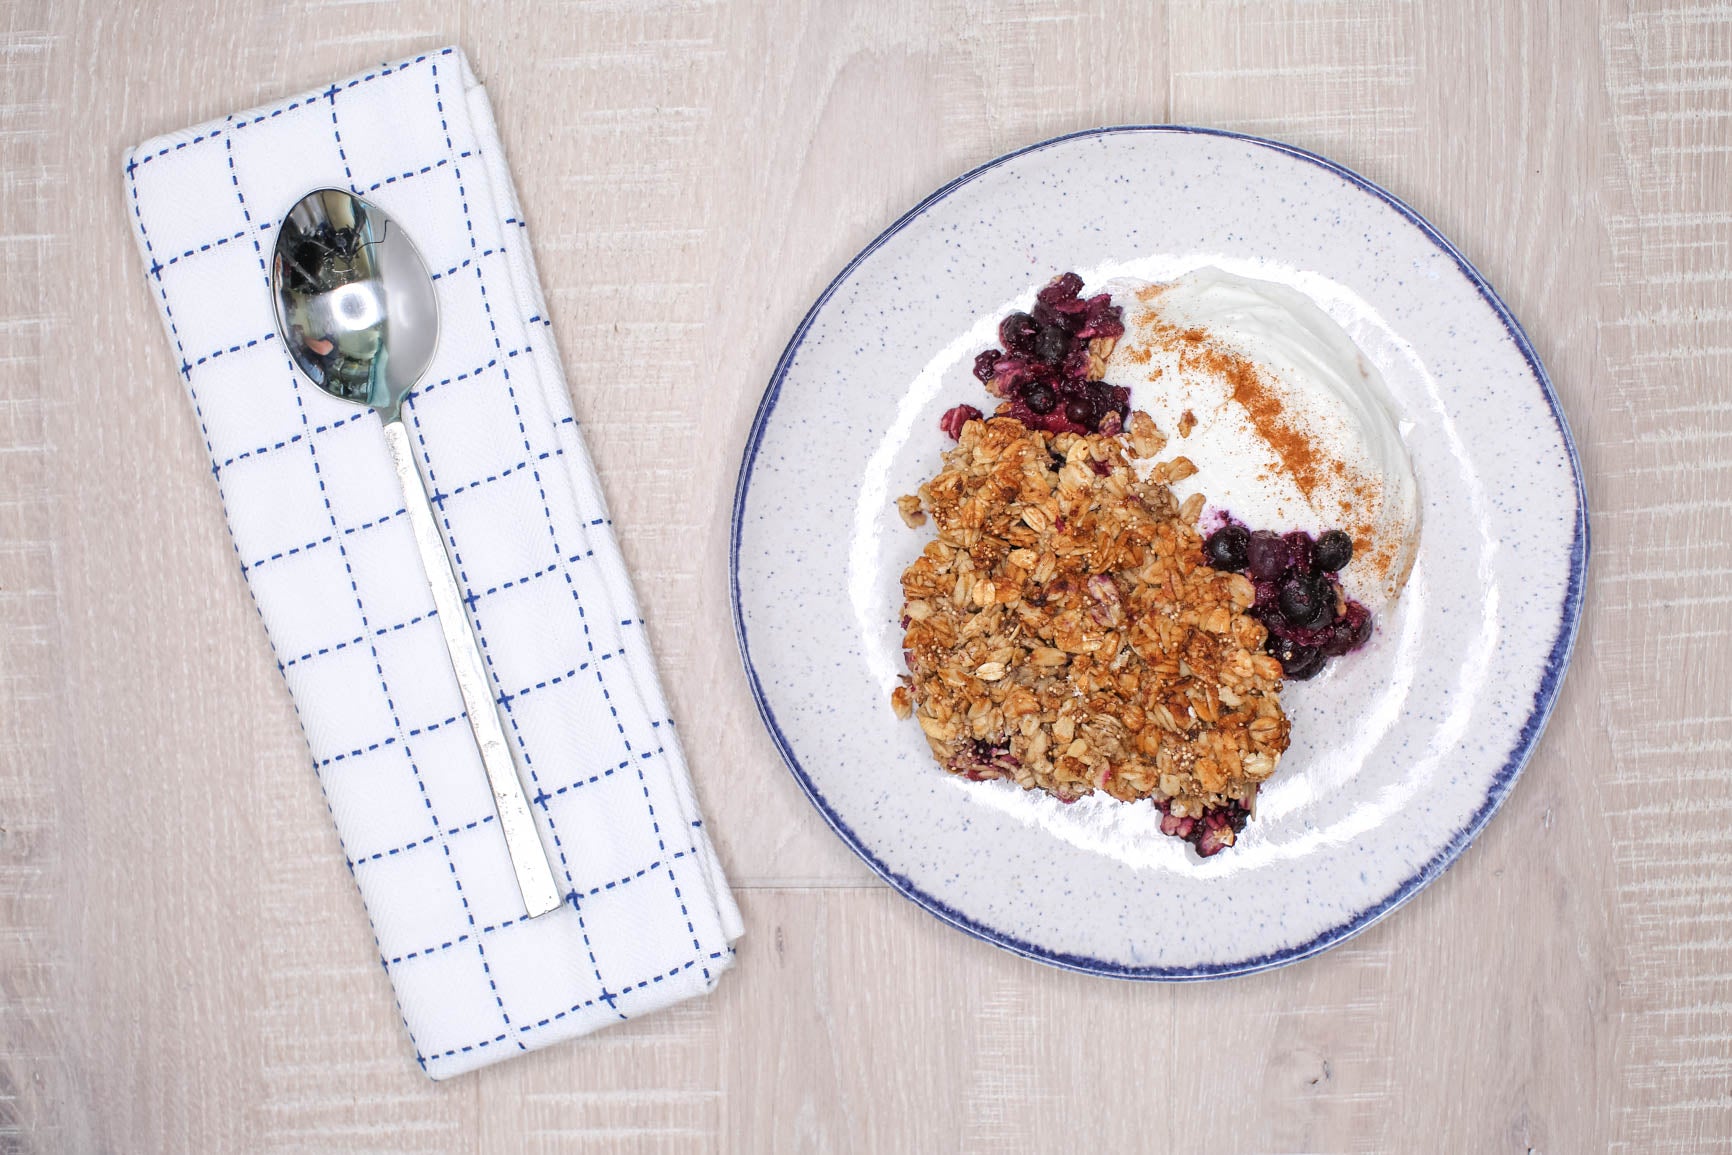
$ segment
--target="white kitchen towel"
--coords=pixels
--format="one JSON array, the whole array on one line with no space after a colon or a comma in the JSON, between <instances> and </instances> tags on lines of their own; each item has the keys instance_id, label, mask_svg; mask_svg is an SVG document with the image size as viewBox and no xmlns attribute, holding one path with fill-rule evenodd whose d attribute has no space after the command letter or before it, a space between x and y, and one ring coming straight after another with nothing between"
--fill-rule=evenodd
<instances>
[{"instance_id":1,"label":"white kitchen towel","mask_svg":"<svg viewBox=\"0 0 1732 1155\"><path fill-rule=\"evenodd\" d=\"M274 105L148 141L125 158L126 203L179 371L209 452L239 560L292 697L420 1066L437 1079L648 1012L710 989L732 961L741 922L702 822L597 480L573 416L527 237L485 92L457 48L443 48ZM528 792L567 902L560 910L526 920L376 413L331 399L299 375L277 336L267 276L277 227L294 202L318 187L345 188L378 204L405 226L436 278L442 329L435 361L404 409Z\"/></svg>"}]
</instances>

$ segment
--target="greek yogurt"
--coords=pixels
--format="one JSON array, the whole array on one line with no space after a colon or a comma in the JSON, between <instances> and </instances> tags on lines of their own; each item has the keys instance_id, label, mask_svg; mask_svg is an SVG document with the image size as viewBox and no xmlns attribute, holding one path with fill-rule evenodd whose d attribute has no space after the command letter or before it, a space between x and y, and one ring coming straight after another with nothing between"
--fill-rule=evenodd
<instances>
[{"instance_id":1,"label":"greek yogurt","mask_svg":"<svg viewBox=\"0 0 1732 1155\"><path fill-rule=\"evenodd\" d=\"M1181 500L1196 492L1205 495L1204 527L1228 516L1256 530L1345 530L1354 540L1353 559L1340 576L1345 590L1374 610L1397 597L1412 566L1420 523L1417 480L1382 378L1344 330L1303 294L1289 287L1205 267L1163 284L1119 278L1105 286L1123 310L1126 330L1106 362L1105 381L1131 390L1131 407L1146 411L1169 440L1163 459L1185 455L1197 472L1171 487Z\"/></svg>"}]
</instances>

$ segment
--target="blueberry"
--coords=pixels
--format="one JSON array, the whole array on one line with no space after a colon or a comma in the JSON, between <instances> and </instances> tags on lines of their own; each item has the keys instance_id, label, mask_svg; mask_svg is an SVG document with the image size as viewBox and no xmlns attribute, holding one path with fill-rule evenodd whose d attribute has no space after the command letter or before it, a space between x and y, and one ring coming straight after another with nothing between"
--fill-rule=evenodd
<instances>
[{"instance_id":1,"label":"blueberry","mask_svg":"<svg viewBox=\"0 0 1732 1155\"><path fill-rule=\"evenodd\" d=\"M1023 401L1033 413L1044 416L1052 411L1057 403L1057 398L1053 390L1046 384L1036 381L1025 388L1022 395Z\"/></svg>"},{"instance_id":2,"label":"blueberry","mask_svg":"<svg viewBox=\"0 0 1732 1155\"><path fill-rule=\"evenodd\" d=\"M1009 351L1025 355L1033 353L1039 326L1035 319L1026 312L1013 312L1003 319L999 327L999 334L1001 341Z\"/></svg>"},{"instance_id":3,"label":"blueberry","mask_svg":"<svg viewBox=\"0 0 1732 1155\"><path fill-rule=\"evenodd\" d=\"M1296 575L1281 584L1276 602L1284 618L1296 628L1314 628L1327 624L1333 613L1333 591L1328 583L1309 575Z\"/></svg>"},{"instance_id":4,"label":"blueberry","mask_svg":"<svg viewBox=\"0 0 1732 1155\"><path fill-rule=\"evenodd\" d=\"M1073 424L1087 428L1092 427L1095 417L1094 411L1086 399L1074 398L1065 403L1064 412L1065 419Z\"/></svg>"},{"instance_id":5,"label":"blueberry","mask_svg":"<svg viewBox=\"0 0 1732 1155\"><path fill-rule=\"evenodd\" d=\"M1278 586L1274 581L1254 581L1255 598L1254 607L1259 615L1279 615L1276 606L1278 596Z\"/></svg>"},{"instance_id":6,"label":"blueberry","mask_svg":"<svg viewBox=\"0 0 1732 1155\"><path fill-rule=\"evenodd\" d=\"M1087 381L1084 388L1095 410L1102 413L1114 410L1128 411L1129 390L1122 387L1109 385L1103 381Z\"/></svg>"},{"instance_id":7,"label":"blueberry","mask_svg":"<svg viewBox=\"0 0 1732 1155\"><path fill-rule=\"evenodd\" d=\"M1071 337L1060 325L1045 325L1040 328L1034 340L1034 357L1044 364L1056 366L1063 362L1071 347Z\"/></svg>"},{"instance_id":8,"label":"blueberry","mask_svg":"<svg viewBox=\"0 0 1732 1155\"><path fill-rule=\"evenodd\" d=\"M1251 535L1244 526L1228 524L1209 536L1204 545L1207 561L1214 569L1237 572L1244 568L1247 561L1247 546Z\"/></svg>"},{"instance_id":9,"label":"blueberry","mask_svg":"<svg viewBox=\"0 0 1732 1155\"><path fill-rule=\"evenodd\" d=\"M1076 299L1083 286L1083 282L1080 276L1074 272L1067 272L1055 278L1042 288L1037 295L1037 301L1042 304L1055 305Z\"/></svg>"},{"instance_id":10,"label":"blueberry","mask_svg":"<svg viewBox=\"0 0 1732 1155\"><path fill-rule=\"evenodd\" d=\"M1059 368L1061 376L1080 381L1086 380L1091 360L1089 344L1086 340L1074 340Z\"/></svg>"},{"instance_id":11,"label":"blueberry","mask_svg":"<svg viewBox=\"0 0 1732 1155\"><path fill-rule=\"evenodd\" d=\"M1252 578L1261 581L1273 581L1281 577L1290 566L1290 550L1287 542L1281 535L1268 531L1256 531L1250 535L1247 545L1247 567Z\"/></svg>"},{"instance_id":12,"label":"blueberry","mask_svg":"<svg viewBox=\"0 0 1732 1155\"><path fill-rule=\"evenodd\" d=\"M1349 600L1342 615L1330 628L1329 635L1322 645L1322 651L1326 656L1338 657L1358 649L1368 641L1373 631L1371 616L1368 610L1358 602Z\"/></svg>"},{"instance_id":13,"label":"blueberry","mask_svg":"<svg viewBox=\"0 0 1732 1155\"><path fill-rule=\"evenodd\" d=\"M1326 660L1321 650L1270 635L1265 647L1266 651L1276 658L1282 666L1284 676L1293 680L1308 680L1321 670Z\"/></svg>"},{"instance_id":14,"label":"blueberry","mask_svg":"<svg viewBox=\"0 0 1732 1155\"><path fill-rule=\"evenodd\" d=\"M1293 680L1309 680L1322 670L1327 660L1320 650L1310 647L1294 646L1295 654L1291 662L1283 665L1283 672L1286 677Z\"/></svg>"},{"instance_id":15,"label":"blueberry","mask_svg":"<svg viewBox=\"0 0 1732 1155\"><path fill-rule=\"evenodd\" d=\"M1352 539L1345 532L1338 530L1330 530L1319 537L1313 551L1313 563L1317 570L1328 572L1338 572L1350 562L1353 551Z\"/></svg>"},{"instance_id":16,"label":"blueberry","mask_svg":"<svg viewBox=\"0 0 1732 1155\"><path fill-rule=\"evenodd\" d=\"M973 375L983 383L990 382L994 376L997 363L1003 358L1003 353L997 349L987 349L976 356L973 367Z\"/></svg>"}]
</instances>

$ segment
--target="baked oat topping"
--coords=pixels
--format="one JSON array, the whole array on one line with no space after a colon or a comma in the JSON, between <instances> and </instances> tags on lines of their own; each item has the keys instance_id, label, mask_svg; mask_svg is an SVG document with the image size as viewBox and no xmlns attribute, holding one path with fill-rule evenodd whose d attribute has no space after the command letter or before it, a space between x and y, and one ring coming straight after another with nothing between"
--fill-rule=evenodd
<instances>
[{"instance_id":1,"label":"baked oat topping","mask_svg":"<svg viewBox=\"0 0 1732 1155\"><path fill-rule=\"evenodd\" d=\"M925 524L927 518L921 508L920 498L915 495L904 495L896 499L896 504L900 516L906 525L912 528L917 528Z\"/></svg>"},{"instance_id":2,"label":"baked oat topping","mask_svg":"<svg viewBox=\"0 0 1732 1155\"><path fill-rule=\"evenodd\" d=\"M910 673L891 701L898 714L912 713L942 767L972 779L1003 779L1071 801L1097 790L1127 802L1149 797L1164 811L1163 831L1189 839L1206 856L1234 843L1260 783L1273 773L1290 736L1277 696L1283 669L1264 649L1268 631L1249 612L1258 594L1250 578L1207 566L1195 520L1203 502L1177 503L1167 484L1195 469L1183 456L1157 463L1141 478L1125 454L1154 457L1166 443L1144 413L1131 414L1126 436L1033 429L1011 416L966 420L940 471L908 506L930 513L936 536L903 574L905 653Z\"/></svg>"}]
</instances>

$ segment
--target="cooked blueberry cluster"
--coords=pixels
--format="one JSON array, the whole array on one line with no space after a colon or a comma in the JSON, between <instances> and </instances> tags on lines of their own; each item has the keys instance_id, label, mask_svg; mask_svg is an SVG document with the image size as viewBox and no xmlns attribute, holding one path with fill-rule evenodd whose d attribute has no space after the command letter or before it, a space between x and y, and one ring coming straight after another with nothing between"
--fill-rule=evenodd
<instances>
[{"instance_id":1,"label":"cooked blueberry cluster","mask_svg":"<svg viewBox=\"0 0 1732 1155\"><path fill-rule=\"evenodd\" d=\"M1327 660L1360 649L1372 635L1371 611L1342 591L1338 574L1352 559L1353 542L1345 532L1331 529L1315 539L1303 530L1283 534L1252 530L1230 519L1204 541L1204 554L1212 568L1246 574L1252 581L1257 594L1251 612L1270 633L1264 649L1279 660L1286 678L1305 681L1320 672Z\"/></svg>"},{"instance_id":2,"label":"cooked blueberry cluster","mask_svg":"<svg viewBox=\"0 0 1732 1155\"><path fill-rule=\"evenodd\" d=\"M995 415L1014 417L1026 427L1052 433L1117 435L1129 412L1129 390L1100 381L1108 354L1125 331L1122 311L1105 292L1089 297L1082 297L1083 280L1073 272L1064 273L1041 289L1031 312L1013 312L999 325L1000 348L987 349L976 357L973 372L990 392L1004 401ZM959 435L961 424L946 413L944 428L953 438Z\"/></svg>"},{"instance_id":3,"label":"cooked blueberry cluster","mask_svg":"<svg viewBox=\"0 0 1732 1155\"><path fill-rule=\"evenodd\" d=\"M1249 811L1242 802L1230 801L1219 807L1204 811L1201 816L1175 816L1168 801L1158 799L1155 804L1162 814L1160 828L1162 833L1192 843L1200 857L1210 857L1234 843L1250 817Z\"/></svg>"}]
</instances>

